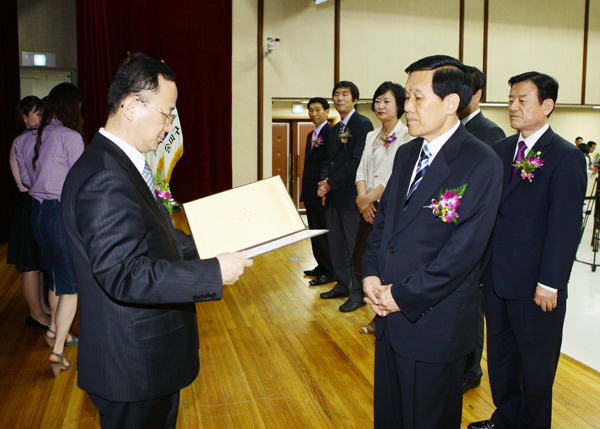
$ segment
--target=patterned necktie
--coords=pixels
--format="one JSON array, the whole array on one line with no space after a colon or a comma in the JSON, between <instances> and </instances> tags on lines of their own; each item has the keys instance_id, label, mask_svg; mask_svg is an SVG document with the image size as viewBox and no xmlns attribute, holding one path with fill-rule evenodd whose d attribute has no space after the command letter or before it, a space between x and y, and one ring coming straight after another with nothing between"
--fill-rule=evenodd
<instances>
[{"instance_id":1,"label":"patterned necktie","mask_svg":"<svg viewBox=\"0 0 600 429\"><path fill-rule=\"evenodd\" d=\"M315 129L312 134L311 149L313 149L317 146L315 142L318 136L317 137L316 129Z\"/></svg>"},{"instance_id":2,"label":"patterned necktie","mask_svg":"<svg viewBox=\"0 0 600 429\"><path fill-rule=\"evenodd\" d=\"M144 179L152 194L154 195L154 182L151 170L149 165L146 160L142 175Z\"/></svg>"},{"instance_id":3,"label":"patterned necktie","mask_svg":"<svg viewBox=\"0 0 600 429\"><path fill-rule=\"evenodd\" d=\"M525 152L527 148L527 147L524 141L520 141L518 145L518 150L516 156L514 160L514 163L518 163L522 161L525 157ZM513 166L511 172L511 174L509 182L510 183L517 172L518 168Z\"/></svg>"},{"instance_id":4,"label":"patterned necktie","mask_svg":"<svg viewBox=\"0 0 600 429\"><path fill-rule=\"evenodd\" d=\"M416 190L428 168L432 154L425 143L422 148L420 159L418 165L417 172L407 194L405 202L405 208L408 203L415 190Z\"/></svg>"}]
</instances>

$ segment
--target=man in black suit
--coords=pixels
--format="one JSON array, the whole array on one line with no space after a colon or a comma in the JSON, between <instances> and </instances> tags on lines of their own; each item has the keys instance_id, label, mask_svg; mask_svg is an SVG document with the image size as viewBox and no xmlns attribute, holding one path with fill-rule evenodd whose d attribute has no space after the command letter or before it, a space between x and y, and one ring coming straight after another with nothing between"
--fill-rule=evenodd
<instances>
[{"instance_id":1,"label":"man in black suit","mask_svg":"<svg viewBox=\"0 0 600 429\"><path fill-rule=\"evenodd\" d=\"M493 122L485 117L480 111L479 104L484 95L486 84L486 78L480 70L472 66L467 66L472 82L472 96L471 101L465 110L459 114L459 118L467 130L473 135L483 142L491 146L495 142L506 137L504 131ZM481 378L483 374L480 364L484 345L484 313L482 289L479 287L479 302L477 326L477 342L475 350L468 355L463 382L463 393L475 387L479 386Z\"/></svg>"},{"instance_id":2,"label":"man in black suit","mask_svg":"<svg viewBox=\"0 0 600 429\"><path fill-rule=\"evenodd\" d=\"M567 286L581 232L582 210L587 180L583 155L576 147L553 132L547 121L554 108L558 92L558 82L550 76L536 72L528 72L510 78L509 112L511 124L520 133L495 143L493 147L504 163L504 179L498 215L488 250L490 257L483 276L483 289L487 326L487 358L492 395L496 409L491 419L470 424L469 429L512 428L551 428L552 388L559 358L566 307ZM528 166L531 162L538 167L533 169Z\"/></svg>"},{"instance_id":3,"label":"man in black suit","mask_svg":"<svg viewBox=\"0 0 600 429\"><path fill-rule=\"evenodd\" d=\"M329 104L324 98L319 97L310 99L308 105L309 118L315 125L313 132L307 135L302 183L302 198L305 206L309 229L327 229L326 222L325 208L322 202L322 198L318 196L318 184L321 179L321 173L325 156L325 141L329 138L331 127L327 120L330 111ZM329 250L328 238L327 233L311 238L313 254L317 262L317 267L311 270L303 271L305 275L317 277L308 283L312 286L322 285L332 281L333 271Z\"/></svg>"},{"instance_id":4,"label":"man in black suit","mask_svg":"<svg viewBox=\"0 0 600 429\"><path fill-rule=\"evenodd\" d=\"M321 299L330 299L340 297L348 297L347 301L338 308L342 312L352 312L365 305L362 287L355 279L351 259L355 244L360 215L356 206L357 191L355 184L356 174L365 145L366 135L374 129L370 120L354 110L359 98L359 90L353 82L341 81L335 85L332 94L334 103L342 120L332 128L325 146L326 154L321 175L322 180L319 184L318 197L325 197L326 207L326 217L331 258L336 284L332 290L320 294Z\"/></svg>"},{"instance_id":5,"label":"man in black suit","mask_svg":"<svg viewBox=\"0 0 600 429\"><path fill-rule=\"evenodd\" d=\"M494 223L501 187L502 170L500 161L491 148L468 133L457 117L471 99L471 81L464 65L452 57L438 55L419 60L407 68L405 112L409 133L417 138L399 148L395 158L393 172L380 202L363 262L363 284L367 302L379 316L376 324L375 393L375 428L459 429L461 423L462 405L462 383L466 357L474 348L477 311L477 288L480 281L482 256ZM454 195L446 191L462 189Z\"/></svg>"},{"instance_id":6,"label":"man in black suit","mask_svg":"<svg viewBox=\"0 0 600 429\"><path fill-rule=\"evenodd\" d=\"M108 120L69 172L62 192L62 211L68 243L80 290L80 338L78 360L78 386L87 392L99 411L102 428L176 428L180 390L193 382L199 372L198 335L194 302L221 299L224 284L233 284L252 261L243 259L245 253L225 253L211 259L199 260L191 237L173 227L167 211L155 193L151 173L142 153L155 150L166 132L171 129L177 96L174 72L162 62L137 53L121 65L108 91Z\"/></svg>"}]
</instances>

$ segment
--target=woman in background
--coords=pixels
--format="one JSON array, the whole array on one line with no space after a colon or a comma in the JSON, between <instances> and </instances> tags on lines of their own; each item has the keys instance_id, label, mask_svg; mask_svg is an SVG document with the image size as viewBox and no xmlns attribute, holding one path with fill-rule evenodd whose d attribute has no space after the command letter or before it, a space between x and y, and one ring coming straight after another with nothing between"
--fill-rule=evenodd
<instances>
[{"instance_id":1,"label":"woman in background","mask_svg":"<svg viewBox=\"0 0 600 429\"><path fill-rule=\"evenodd\" d=\"M378 206L378 202L384 191L392 172L394 157L399 146L411 140L407 127L399 120L404 112L404 103L405 97L404 88L398 84L387 81L379 86L374 94L371 108L381 122L382 126L367 134L365 146L357 172L356 178L357 196L356 203L361 215L352 261L357 282L362 283L362 259L367 247L367 239L372 229L372 225ZM369 323L360 328L360 332L366 334L375 332L375 316Z\"/></svg>"},{"instance_id":2,"label":"woman in background","mask_svg":"<svg viewBox=\"0 0 600 429\"><path fill-rule=\"evenodd\" d=\"M62 83L53 88L47 98L39 128L26 132L17 138L15 145L16 155L22 183L29 188L29 193L33 198L32 230L43 256L46 267L50 274L53 284L49 297L51 312L50 328L44 336L49 345L53 350L49 357L50 364L56 378L62 370L70 369L71 363L64 357L64 347L78 344L77 338L70 335L69 331L74 318L77 306L77 288L71 259L68 251L60 207L61 192L67 173L84 150L82 131L83 121L80 108L83 96L76 87L68 83Z\"/></svg>"},{"instance_id":3,"label":"woman in background","mask_svg":"<svg viewBox=\"0 0 600 429\"><path fill-rule=\"evenodd\" d=\"M44 267L42 256L38 246L33 236L31 228L32 199L28 192L28 188L22 184L15 154L15 146L14 141L10 151L9 162L14 179L20 192L20 201L15 209L12 221L7 253L7 264L13 264L18 273L22 273L21 284L22 291L30 311L26 319L26 324L32 327L48 328L50 324L50 310L47 305L44 297L41 271ZM33 127L37 128L40 123L43 103L37 96L27 96L16 105L16 117L17 135Z\"/></svg>"}]
</instances>

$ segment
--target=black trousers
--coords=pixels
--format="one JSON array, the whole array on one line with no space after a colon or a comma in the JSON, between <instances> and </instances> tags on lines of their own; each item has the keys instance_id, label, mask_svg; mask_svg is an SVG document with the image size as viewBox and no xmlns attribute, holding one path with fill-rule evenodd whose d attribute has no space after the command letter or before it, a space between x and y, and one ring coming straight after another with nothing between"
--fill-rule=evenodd
<instances>
[{"instance_id":1,"label":"black trousers","mask_svg":"<svg viewBox=\"0 0 600 429\"><path fill-rule=\"evenodd\" d=\"M484 308L482 287L478 287L478 313L476 333L476 346L473 352L470 353L467 357L464 379L475 380L480 380L483 374L481 366L481 362L484 344L484 330L485 326L484 319Z\"/></svg>"},{"instance_id":2,"label":"black trousers","mask_svg":"<svg viewBox=\"0 0 600 429\"><path fill-rule=\"evenodd\" d=\"M419 362L403 358L394 351L389 340L389 332L386 326L382 336L376 340L374 400L374 429L460 429L462 414L462 383L466 357L454 362L442 363Z\"/></svg>"},{"instance_id":3,"label":"black trousers","mask_svg":"<svg viewBox=\"0 0 600 429\"><path fill-rule=\"evenodd\" d=\"M334 277L336 284L333 289L340 292L350 294L349 298L361 302L364 296L362 284L357 284L354 274L354 270L351 263L351 258L354 250L360 215L356 209L348 210L337 210L332 203L326 208L326 215L327 227L330 231L328 235L329 245Z\"/></svg>"},{"instance_id":4,"label":"black trousers","mask_svg":"<svg viewBox=\"0 0 600 429\"><path fill-rule=\"evenodd\" d=\"M325 275L329 277L333 277L333 271L330 254L328 238L328 233L311 238L311 242L314 256L317 263L317 268ZM326 216L326 212L325 207L321 204L315 205L309 204L305 204L306 212L308 223L310 229L327 229Z\"/></svg>"},{"instance_id":5,"label":"black trousers","mask_svg":"<svg viewBox=\"0 0 600 429\"><path fill-rule=\"evenodd\" d=\"M484 300L487 324L487 347L488 369L493 400L497 410L492 414L491 422L503 428L551 429L552 389L560 354L563 327L566 310L566 301L558 301L557 307L549 312L543 312L532 299L527 301L510 301L499 298L494 291L492 282L486 282L484 277Z\"/></svg>"},{"instance_id":6,"label":"black trousers","mask_svg":"<svg viewBox=\"0 0 600 429\"><path fill-rule=\"evenodd\" d=\"M135 402L113 402L99 397L92 394L88 394L93 404L97 407L100 414L101 429L175 429L176 427L180 395L179 390L176 393L158 398L145 401Z\"/></svg>"}]
</instances>

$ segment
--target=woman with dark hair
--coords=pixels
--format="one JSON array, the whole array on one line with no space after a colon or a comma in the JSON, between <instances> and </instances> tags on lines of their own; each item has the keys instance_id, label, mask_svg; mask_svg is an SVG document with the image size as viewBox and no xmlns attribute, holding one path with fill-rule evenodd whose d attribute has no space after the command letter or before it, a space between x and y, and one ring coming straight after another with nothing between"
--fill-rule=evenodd
<instances>
[{"instance_id":1,"label":"woman with dark hair","mask_svg":"<svg viewBox=\"0 0 600 429\"><path fill-rule=\"evenodd\" d=\"M28 192L28 188L23 185L20 178L20 174L16 159L14 141L10 153L9 162L14 179L20 192L20 201L15 209L12 221L7 253L7 264L14 264L17 272L22 273L21 286L29 311L26 322L29 327L41 327L47 329L50 324L50 310L47 306L43 293L43 284L41 272L44 266L40 250L33 236L31 226L32 199ZM27 96L16 105L16 119L17 135L33 127L38 127L43 105L42 101L36 96Z\"/></svg>"},{"instance_id":2,"label":"woman with dark hair","mask_svg":"<svg viewBox=\"0 0 600 429\"><path fill-rule=\"evenodd\" d=\"M39 128L23 133L15 142L16 155L22 183L29 188L29 193L33 198L32 231L41 251L46 267L51 276L53 285L49 294L51 313L50 327L44 337L53 350L49 357L50 364L56 378L62 370L70 369L71 363L64 357L64 347L78 344L78 339L69 333L77 307L77 288L72 263L67 247L60 207L60 197L65 178L69 170L84 150L82 131L83 122L80 108L83 96L76 87L68 83L62 83L53 88L47 98Z\"/></svg>"},{"instance_id":3,"label":"woman with dark hair","mask_svg":"<svg viewBox=\"0 0 600 429\"><path fill-rule=\"evenodd\" d=\"M377 89L373 97L371 108L383 125L367 135L363 154L356 175L357 198L356 203L361 215L352 261L355 273L355 280L362 283L362 259L366 250L368 236L372 229L372 224L377 210L378 202L384 191L392 172L394 157L399 146L411 140L407 127L398 120L403 116L405 95L404 88L400 85L386 80ZM374 333L375 325L375 317L360 329L361 333Z\"/></svg>"}]
</instances>

